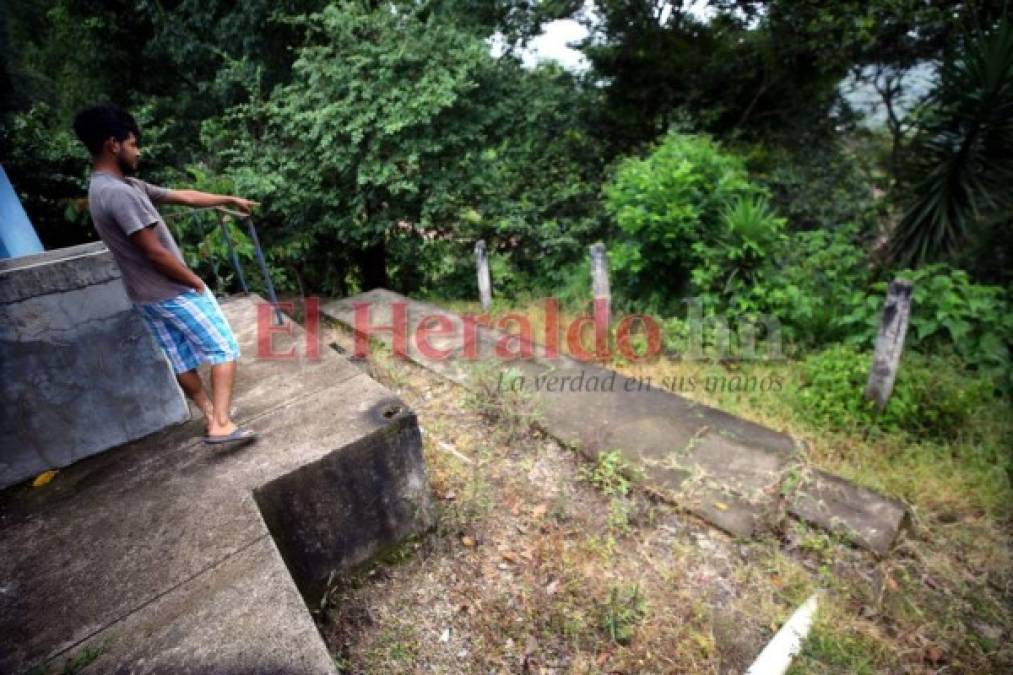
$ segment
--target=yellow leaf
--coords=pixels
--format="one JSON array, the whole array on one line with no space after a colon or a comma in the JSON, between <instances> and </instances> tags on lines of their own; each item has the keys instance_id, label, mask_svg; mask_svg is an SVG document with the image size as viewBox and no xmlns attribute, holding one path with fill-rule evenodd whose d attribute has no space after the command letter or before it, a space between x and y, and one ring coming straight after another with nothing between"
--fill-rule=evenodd
<instances>
[{"instance_id":1,"label":"yellow leaf","mask_svg":"<svg viewBox=\"0 0 1013 675\"><path fill-rule=\"evenodd\" d=\"M719 510L721 511L725 511L729 508L727 504L720 502L714 502L714 506Z\"/></svg>"},{"instance_id":2,"label":"yellow leaf","mask_svg":"<svg viewBox=\"0 0 1013 675\"><path fill-rule=\"evenodd\" d=\"M37 476L32 483L33 487L42 487L51 482L57 473L57 470L47 470Z\"/></svg>"}]
</instances>

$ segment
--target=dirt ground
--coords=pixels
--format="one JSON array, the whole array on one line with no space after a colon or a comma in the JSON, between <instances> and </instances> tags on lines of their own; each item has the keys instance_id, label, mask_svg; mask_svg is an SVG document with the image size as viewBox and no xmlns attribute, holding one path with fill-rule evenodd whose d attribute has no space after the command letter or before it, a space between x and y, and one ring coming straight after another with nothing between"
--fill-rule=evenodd
<instances>
[{"instance_id":1,"label":"dirt ground","mask_svg":"<svg viewBox=\"0 0 1013 675\"><path fill-rule=\"evenodd\" d=\"M818 585L821 577L845 569L867 582L870 600L883 584L875 559L793 522L784 531L756 541L739 541L635 489L607 462L594 466L544 435L490 419L471 406L466 391L415 365L380 352L362 366L404 399L418 414L431 486L438 501L438 527L428 535L406 544L382 562L336 582L316 614L323 636L343 673L429 672L456 673L743 672L780 624ZM324 340L351 351L351 341L341 329L329 328Z\"/></svg>"}]
</instances>

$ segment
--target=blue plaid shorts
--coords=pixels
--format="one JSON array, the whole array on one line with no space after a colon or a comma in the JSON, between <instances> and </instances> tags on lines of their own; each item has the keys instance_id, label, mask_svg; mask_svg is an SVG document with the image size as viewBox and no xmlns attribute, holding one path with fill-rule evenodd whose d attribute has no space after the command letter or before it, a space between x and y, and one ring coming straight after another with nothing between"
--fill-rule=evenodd
<instances>
[{"instance_id":1,"label":"blue plaid shorts","mask_svg":"<svg viewBox=\"0 0 1013 675\"><path fill-rule=\"evenodd\" d=\"M193 369L203 362L217 364L239 359L240 353L239 346L231 329L210 289L206 289L203 295L191 290L163 301L135 305L153 335L169 359L175 373L182 373Z\"/></svg>"}]
</instances>

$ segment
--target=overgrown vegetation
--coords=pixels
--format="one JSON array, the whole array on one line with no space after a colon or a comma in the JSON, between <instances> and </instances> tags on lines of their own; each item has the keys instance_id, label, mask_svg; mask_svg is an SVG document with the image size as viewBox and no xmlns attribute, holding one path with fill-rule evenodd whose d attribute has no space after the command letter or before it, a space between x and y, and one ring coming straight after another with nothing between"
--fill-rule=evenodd
<instances>
[{"instance_id":1,"label":"overgrown vegetation","mask_svg":"<svg viewBox=\"0 0 1013 675\"><path fill-rule=\"evenodd\" d=\"M808 357L803 365L801 390L798 397L799 409L812 423L836 430L846 429L853 431L874 428L884 431L902 431L919 437L951 439L967 431L973 418L991 406L994 383L983 377L974 378L961 373L959 360L909 354L898 377L889 404L881 414L863 394L873 354L840 344Z\"/></svg>"},{"instance_id":2,"label":"overgrown vegetation","mask_svg":"<svg viewBox=\"0 0 1013 675\"><path fill-rule=\"evenodd\" d=\"M1011 523L1013 340L1012 142L1013 46L1009 4L1001 0L825 3L782 0L488 2L296 0L284 3L177 0L121 2L25 0L0 7L0 159L47 249L94 240L84 199L89 161L69 129L75 110L103 99L129 107L143 128L143 177L153 183L240 194L264 204L255 217L274 282L282 295L344 295L379 285L444 302L466 303L474 297L473 245L488 242L496 311L553 295L569 318L589 309L588 245L603 240L609 252L613 308L657 317L668 357L644 365L614 358L612 367L681 377L738 374L777 377L780 395L703 390L690 393L715 405L812 438L807 461L904 499L916 508L916 537L894 567L898 588L915 593L914 607L875 607L882 613L848 629L822 622L802 659L808 670L1001 669L1002 649L993 646L996 596L973 608L980 574L996 585L994 559L1009 555L1009 542L996 534ZM896 391L886 410L877 414L862 397L887 283L898 276L914 281L913 311ZM624 585L611 601L604 590L578 615L547 608L550 628L579 642L607 629L614 643L637 639L640 614ZM239 289L215 215L174 215L169 220L189 264L221 293ZM501 444L515 443L538 416L530 401L492 371L475 373L478 392L467 405L499 429ZM575 73L550 62L526 67L519 51L551 21L574 17L595 31L579 45L589 69ZM630 501L616 456L607 452L584 478L608 494L608 522L587 547L607 557L630 531ZM908 642L904 655L890 655L889 642L923 615L933 639L957 656ZM227 224L253 291L262 291L245 229L231 219ZM470 477L467 519L479 519L488 488L475 469ZM712 641L694 618L692 663L713 665ZM404 365L381 355L372 366L394 385L407 379ZM750 328L781 341L755 353L741 347ZM843 93L845 80L866 88L878 110L871 111ZM941 593L961 606L961 615L937 615ZM840 605L870 601L848 589L837 596ZM975 612L991 618L968 644ZM412 655L419 640L388 640ZM944 592L917 585L941 575ZM961 526L982 536L983 545L956 532ZM733 331L731 350L723 348L723 324ZM492 35L502 36L503 50L489 50ZM792 601L805 584L786 582Z\"/></svg>"}]
</instances>

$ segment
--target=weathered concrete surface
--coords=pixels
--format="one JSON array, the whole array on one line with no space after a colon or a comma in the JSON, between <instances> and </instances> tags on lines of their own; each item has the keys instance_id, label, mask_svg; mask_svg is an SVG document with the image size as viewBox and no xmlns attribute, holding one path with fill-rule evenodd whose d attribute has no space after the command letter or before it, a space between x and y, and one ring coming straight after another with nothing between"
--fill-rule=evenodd
<instances>
[{"instance_id":1,"label":"weathered concrete surface","mask_svg":"<svg viewBox=\"0 0 1013 675\"><path fill-rule=\"evenodd\" d=\"M889 551L899 530L909 518L908 509L898 500L890 499L836 476L820 471L814 471L802 481L793 495L788 508L791 513L804 520L815 523L851 539L856 543L881 554Z\"/></svg>"},{"instance_id":2,"label":"weathered concrete surface","mask_svg":"<svg viewBox=\"0 0 1013 675\"><path fill-rule=\"evenodd\" d=\"M155 598L148 604L90 638L73 651L75 655L96 654L83 673L205 673L209 675L251 673L331 674L335 672L333 661L322 642L316 627L270 537L264 535L207 571ZM57 662L56 672L67 661Z\"/></svg>"},{"instance_id":3,"label":"weathered concrete surface","mask_svg":"<svg viewBox=\"0 0 1013 675\"><path fill-rule=\"evenodd\" d=\"M114 260L103 244L88 244L0 262L0 488L13 485L49 468L59 467L186 420L190 413L168 362L129 302Z\"/></svg>"},{"instance_id":4,"label":"weathered concrete surface","mask_svg":"<svg viewBox=\"0 0 1013 675\"><path fill-rule=\"evenodd\" d=\"M19 672L39 663L59 664L88 648L105 645L97 672L333 672L333 666L300 597L299 586L309 591L326 571L356 565L406 535L430 527L433 513L414 414L389 392L331 350L322 350L320 360L256 360L256 296L219 300L243 351L234 392L238 421L260 432L257 442L241 448L210 448L200 441L203 423L196 419L71 465L45 488L16 487L0 493L0 628L0 672ZM293 325L294 340L276 335L276 350L284 351L292 340L303 355L302 330ZM285 511L290 505L317 522L305 523ZM287 525L277 546L269 524ZM294 568L291 573L282 562L282 554Z\"/></svg>"},{"instance_id":5,"label":"weathered concrete surface","mask_svg":"<svg viewBox=\"0 0 1013 675\"><path fill-rule=\"evenodd\" d=\"M404 303L407 357L464 386L472 388L475 362L499 364L493 369L513 368L523 379L523 388L537 403L545 430L563 441L578 447L592 460L602 451L619 450L630 464L644 472L646 488L733 534L747 537L768 524L782 509L781 488L800 470L796 442L787 435L687 399L662 388L645 386L636 380L586 362L548 352L545 345L532 341L525 344L534 356L505 363L494 358L497 344L519 353L521 340L494 329L477 326L474 349L465 352L465 320L460 315L381 289L376 289L355 296L322 304L323 314L361 333L356 327L356 304L367 303L369 311L367 324L371 337L393 345L391 327L397 303ZM806 482L789 496L787 509L820 526L849 533L856 542L880 554L889 551L903 519L897 516L900 503L867 490L829 489L827 480ZM436 358L416 341L418 327L424 323L434 329L427 341L432 348L448 350L445 358ZM445 334L437 330L442 320L448 328Z\"/></svg>"}]
</instances>

